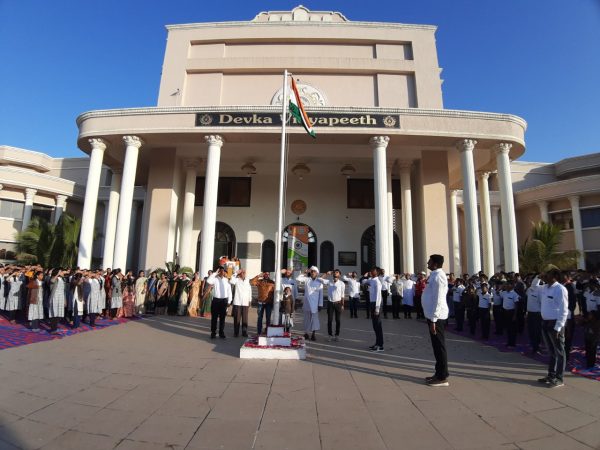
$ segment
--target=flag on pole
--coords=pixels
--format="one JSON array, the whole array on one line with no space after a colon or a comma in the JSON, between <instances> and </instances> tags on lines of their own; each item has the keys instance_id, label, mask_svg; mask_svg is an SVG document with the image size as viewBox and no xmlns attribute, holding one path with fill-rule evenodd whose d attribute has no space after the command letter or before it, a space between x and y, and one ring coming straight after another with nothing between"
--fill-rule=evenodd
<instances>
[{"instance_id":1,"label":"flag on pole","mask_svg":"<svg viewBox=\"0 0 600 450\"><path fill-rule=\"evenodd\" d=\"M316 138L316 135L309 117L307 115L301 100L295 81L292 76L292 92L290 96L289 105L289 109L291 114L297 122L300 122L311 137Z\"/></svg>"}]
</instances>

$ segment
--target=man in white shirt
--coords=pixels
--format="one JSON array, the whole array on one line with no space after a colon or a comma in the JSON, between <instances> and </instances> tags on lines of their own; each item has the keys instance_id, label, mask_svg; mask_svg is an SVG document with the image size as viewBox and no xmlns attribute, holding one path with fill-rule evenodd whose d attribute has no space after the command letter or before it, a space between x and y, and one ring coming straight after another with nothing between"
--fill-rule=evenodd
<instances>
[{"instance_id":1,"label":"man in white shirt","mask_svg":"<svg viewBox=\"0 0 600 450\"><path fill-rule=\"evenodd\" d=\"M539 350L542 338L541 296L543 286L541 283L540 277L536 275L531 281L530 285L526 292L527 302L527 326L530 344L532 353L539 353Z\"/></svg>"},{"instance_id":2,"label":"man in white shirt","mask_svg":"<svg viewBox=\"0 0 600 450\"><path fill-rule=\"evenodd\" d=\"M308 275L299 275L296 280L304 283L304 294L303 309L304 317L305 339L309 339L309 332L311 341L316 341L316 333L320 328L319 316L318 313L321 309L323 305L323 281L318 278L319 271L316 266L312 266L308 271Z\"/></svg>"},{"instance_id":3,"label":"man in white shirt","mask_svg":"<svg viewBox=\"0 0 600 450\"><path fill-rule=\"evenodd\" d=\"M424 291L422 295L422 303L423 311L427 321L434 354L436 360L434 376L425 378L426 383L430 386L449 386L448 377L449 375L444 333L448 318L449 310L446 300L448 288L446 275L442 268L444 261L443 255L434 254L429 257L427 265L431 272Z\"/></svg>"},{"instance_id":4,"label":"man in white shirt","mask_svg":"<svg viewBox=\"0 0 600 450\"><path fill-rule=\"evenodd\" d=\"M566 363L565 346L565 326L568 315L568 296L567 289L558 281L562 278L559 269L554 269L547 272L545 276L546 285L543 289L541 304L541 315L543 320L542 329L542 337L550 355L550 360L548 368L548 375L538 380L540 382L546 384L550 387L559 387L564 385L563 380L563 375Z\"/></svg>"},{"instance_id":5,"label":"man in white shirt","mask_svg":"<svg viewBox=\"0 0 600 450\"><path fill-rule=\"evenodd\" d=\"M365 273L362 283L363 284L368 286L369 304L370 314L374 331L376 336L376 341L374 345L368 348L372 351L377 352L384 352L383 341L383 334L380 313L382 302L382 293L381 282L379 277L381 274L381 268L375 267L371 269L370 273Z\"/></svg>"},{"instance_id":6,"label":"man in white shirt","mask_svg":"<svg viewBox=\"0 0 600 450\"><path fill-rule=\"evenodd\" d=\"M403 294L402 301L404 316L405 319L412 319L412 312L414 305L414 290L415 284L412 278L412 274L406 273L404 277L403 284Z\"/></svg>"},{"instance_id":7,"label":"man in white shirt","mask_svg":"<svg viewBox=\"0 0 600 450\"><path fill-rule=\"evenodd\" d=\"M217 321L219 321L219 337L225 339L226 337L224 331L227 305L232 302L232 293L230 284L225 275L226 274L226 270L224 266L219 266L216 272L214 272L207 278L207 282L213 291L213 298L211 306L211 339L216 338L217 325Z\"/></svg>"},{"instance_id":8,"label":"man in white shirt","mask_svg":"<svg viewBox=\"0 0 600 450\"><path fill-rule=\"evenodd\" d=\"M393 277L386 275L384 269L380 269L381 271L379 277L381 284L382 306L383 311L385 320L387 319L388 301L390 290L391 283L395 280Z\"/></svg>"},{"instance_id":9,"label":"man in white shirt","mask_svg":"<svg viewBox=\"0 0 600 450\"><path fill-rule=\"evenodd\" d=\"M248 317L248 312L252 296L252 290L248 277L247 279L245 269L240 269L230 280L231 285L235 286L235 292L233 300L234 335L235 337L239 337L240 321L241 319L242 333L242 337L247 337Z\"/></svg>"},{"instance_id":10,"label":"man in white shirt","mask_svg":"<svg viewBox=\"0 0 600 450\"><path fill-rule=\"evenodd\" d=\"M328 322L328 330L329 340L338 341L340 332L341 320L341 314L344 308L345 283L340 278L341 272L337 269L326 275L332 275L332 279L327 278L323 278L323 282L328 286L328 304L327 308ZM336 326L335 336L333 335L332 324L334 315L335 316Z\"/></svg>"},{"instance_id":11,"label":"man in white shirt","mask_svg":"<svg viewBox=\"0 0 600 450\"><path fill-rule=\"evenodd\" d=\"M347 283L350 313L352 318L358 318L358 306L360 298L360 284L357 279L357 272L351 272L346 276L342 277L342 280Z\"/></svg>"},{"instance_id":12,"label":"man in white shirt","mask_svg":"<svg viewBox=\"0 0 600 450\"><path fill-rule=\"evenodd\" d=\"M394 280L390 287L392 298L392 313L393 319L399 319L400 310L403 294L404 285L400 275L396 274L394 277Z\"/></svg>"},{"instance_id":13,"label":"man in white shirt","mask_svg":"<svg viewBox=\"0 0 600 450\"><path fill-rule=\"evenodd\" d=\"M507 347L515 347L518 327L516 311L517 305L520 300L519 296L515 291L513 282L506 282L506 289L502 291L502 303L504 314L502 319L507 331Z\"/></svg>"}]
</instances>

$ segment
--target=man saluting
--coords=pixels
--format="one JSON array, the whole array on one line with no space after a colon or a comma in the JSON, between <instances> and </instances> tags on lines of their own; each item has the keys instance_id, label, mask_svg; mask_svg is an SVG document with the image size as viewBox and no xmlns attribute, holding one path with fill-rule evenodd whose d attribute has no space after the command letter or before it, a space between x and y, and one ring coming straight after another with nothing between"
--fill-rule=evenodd
<instances>
[{"instance_id":1,"label":"man saluting","mask_svg":"<svg viewBox=\"0 0 600 450\"><path fill-rule=\"evenodd\" d=\"M449 376L444 334L449 312L446 297L448 289L447 281L447 277L442 268L444 261L444 256L435 254L430 256L427 266L431 272L424 291L422 295L422 303L423 311L427 321L434 354L436 361L434 376L425 378L426 383L431 386L449 386L448 377Z\"/></svg>"}]
</instances>

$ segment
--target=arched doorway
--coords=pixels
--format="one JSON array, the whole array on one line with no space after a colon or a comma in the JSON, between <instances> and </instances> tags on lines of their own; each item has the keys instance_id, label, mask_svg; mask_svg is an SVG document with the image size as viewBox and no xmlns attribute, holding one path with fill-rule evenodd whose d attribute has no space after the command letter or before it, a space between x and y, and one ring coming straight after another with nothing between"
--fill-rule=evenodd
<instances>
[{"instance_id":1,"label":"arched doorway","mask_svg":"<svg viewBox=\"0 0 600 450\"><path fill-rule=\"evenodd\" d=\"M313 265L317 265L317 253L318 249L317 244L317 237L313 229L309 226L305 224L297 222L288 225L284 230L282 236L282 252L281 269L286 268L290 265L290 259L289 244L294 226L296 227L306 228L307 253L306 258L301 264L296 257L296 267L291 267L296 273Z\"/></svg>"},{"instance_id":2,"label":"arched doorway","mask_svg":"<svg viewBox=\"0 0 600 450\"><path fill-rule=\"evenodd\" d=\"M236 256L236 238L234 230L226 223L217 221L215 225L214 248L213 260L212 267L214 268L219 265L219 260L223 255L230 259ZM197 269L200 264L200 251L202 235L201 231L197 245ZM202 274L200 275L204 276L207 274Z\"/></svg>"},{"instance_id":3,"label":"arched doorway","mask_svg":"<svg viewBox=\"0 0 600 450\"><path fill-rule=\"evenodd\" d=\"M262 243L261 250L261 272L275 272L275 254L276 250L275 248L275 244L273 240L266 240Z\"/></svg>"},{"instance_id":4,"label":"arched doorway","mask_svg":"<svg viewBox=\"0 0 600 450\"><path fill-rule=\"evenodd\" d=\"M330 241L324 241L320 247L320 270L322 273L334 270L334 244Z\"/></svg>"},{"instance_id":5,"label":"arched doorway","mask_svg":"<svg viewBox=\"0 0 600 450\"><path fill-rule=\"evenodd\" d=\"M363 274L376 265L376 255L375 224L365 230L361 238L361 272ZM400 266L400 242L398 234L394 231L393 235L394 255L394 263L393 265L394 273L399 273L402 269Z\"/></svg>"}]
</instances>

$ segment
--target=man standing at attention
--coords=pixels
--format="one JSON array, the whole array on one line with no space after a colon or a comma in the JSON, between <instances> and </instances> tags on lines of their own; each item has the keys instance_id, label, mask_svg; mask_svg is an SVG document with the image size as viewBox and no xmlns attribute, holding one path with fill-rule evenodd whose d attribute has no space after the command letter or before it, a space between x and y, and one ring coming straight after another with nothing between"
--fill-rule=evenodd
<instances>
[{"instance_id":1,"label":"man standing at attention","mask_svg":"<svg viewBox=\"0 0 600 450\"><path fill-rule=\"evenodd\" d=\"M339 270L337 269L332 272L332 280L324 278L324 282L328 287L328 305L327 309L328 321L328 328L329 340L338 341L340 332L341 318L341 314L344 308L344 302L345 284L340 278L341 274ZM335 317L336 324L335 337L333 334L332 324L334 315Z\"/></svg>"},{"instance_id":2,"label":"man standing at attention","mask_svg":"<svg viewBox=\"0 0 600 450\"><path fill-rule=\"evenodd\" d=\"M428 268L431 272L422 296L422 303L423 311L427 321L434 354L436 361L434 376L426 378L426 384L436 387L439 386L449 386L448 377L449 376L448 369L447 354L444 335L448 317L449 311L446 298L448 288L447 283L447 277L442 268L444 261L443 255L432 254L427 264Z\"/></svg>"},{"instance_id":3,"label":"man standing at attention","mask_svg":"<svg viewBox=\"0 0 600 450\"><path fill-rule=\"evenodd\" d=\"M377 352L384 352L383 341L383 337L382 324L380 314L382 303L382 294L381 281L379 277L381 274L381 269L377 267L371 268L371 270L369 279L368 277L369 273L365 273L362 283L368 286L369 304L370 315L372 320L372 324L376 338L375 344L368 348L372 351Z\"/></svg>"},{"instance_id":4,"label":"man standing at attention","mask_svg":"<svg viewBox=\"0 0 600 450\"><path fill-rule=\"evenodd\" d=\"M257 299L258 303L257 316L257 334L261 335L262 331L263 317L266 313L266 326L269 327L271 323L271 315L273 306L275 286L274 281L270 279L270 272L265 272L256 276L250 280L250 284L257 287Z\"/></svg>"}]
</instances>

